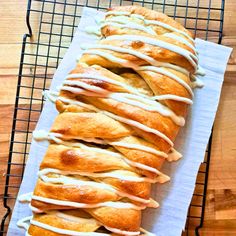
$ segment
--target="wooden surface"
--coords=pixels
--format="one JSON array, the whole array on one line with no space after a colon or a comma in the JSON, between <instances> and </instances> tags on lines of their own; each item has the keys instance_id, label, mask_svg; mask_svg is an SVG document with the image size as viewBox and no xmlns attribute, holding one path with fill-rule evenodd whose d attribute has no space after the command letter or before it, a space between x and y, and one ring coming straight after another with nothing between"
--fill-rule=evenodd
<instances>
[{"instance_id":1,"label":"wooden surface","mask_svg":"<svg viewBox=\"0 0 236 236\"><path fill-rule=\"evenodd\" d=\"M201 235L230 236L236 235L236 134L236 54L235 50L231 56L225 77L219 108L217 114L213 136L213 143L208 186L204 226L201 231ZM8 157L9 143L11 128L17 81L17 75L19 66L22 36L27 31L25 23L26 1L12 0L2 0L0 6L0 107L0 200L0 219L5 212L2 206L2 198L4 190L6 167ZM225 11L223 40L222 44L232 47L236 49L236 0L226 0ZM38 18L33 18L31 23L33 27L37 28ZM21 170L19 170L16 165L14 171L19 174ZM214 0L214 5L218 0Z\"/></svg>"}]
</instances>

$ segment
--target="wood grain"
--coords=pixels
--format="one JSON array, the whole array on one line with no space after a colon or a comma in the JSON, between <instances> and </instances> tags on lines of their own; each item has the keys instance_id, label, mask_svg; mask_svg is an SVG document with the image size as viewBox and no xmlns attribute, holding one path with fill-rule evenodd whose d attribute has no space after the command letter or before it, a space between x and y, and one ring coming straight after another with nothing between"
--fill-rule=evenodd
<instances>
[{"instance_id":1,"label":"wood grain","mask_svg":"<svg viewBox=\"0 0 236 236\"><path fill-rule=\"evenodd\" d=\"M234 50L228 64L222 91L221 99L215 122L215 127L213 135L213 143L207 195L207 202L205 214L204 226L200 231L202 236L231 236L236 235L236 166L235 162L236 150L236 51ZM22 37L27 30L25 23L25 17L27 1L9 0L2 0L0 6L1 23L0 28L0 112L0 215L0 219L5 212L2 206L2 201L8 156L9 144L14 106L21 47ZM236 50L236 4L235 0L225 0L225 6L224 27L222 44L232 47ZM32 41L36 40L38 35L37 30L39 22L39 14L32 13L30 19L33 31L33 36ZM14 158L15 165L12 166L12 174L21 175L21 170L17 164L22 162L23 157L20 155ZM25 66L25 73L29 75L33 73L33 66ZM20 181L20 177L16 177L11 180L11 185L17 186ZM190 225L190 235L194 235L194 224L196 224L193 219ZM212 1L212 7L220 7L220 0ZM16 138L20 140L27 138L24 133L19 133ZM202 7L208 7L208 0L201 0L200 2ZM30 115L32 120L37 120L39 113L36 112ZM33 1L33 8L41 7L42 3ZM17 129L25 129L26 123L20 122ZM45 68L39 68L37 73L44 76ZM28 106L26 101L21 99L20 104L23 108ZM22 113L21 118L26 120L30 114ZM36 99L33 104L34 109L39 109ZM9 193L13 196L17 189L12 188ZM22 144L16 146L17 151L22 151ZM197 1L193 0L189 0L189 5L194 5ZM217 40L213 33L209 38L213 41ZM30 130L33 130L35 122L31 121ZM186 0L179 0L177 4L185 4ZM63 38L64 42L69 44L70 38ZM188 15L194 17L194 11L190 10ZM166 9L169 14L173 14L173 9ZM199 21L200 26L204 27L205 22ZM41 40L46 42L49 39L45 36ZM42 48L42 54L49 49L47 48ZM213 12L211 17L217 17L217 13ZM177 10L179 15L185 8ZM43 20L50 22L50 17L47 17ZM34 52L35 48L31 46L30 51ZM56 39L52 38L52 43L56 43ZM32 84L30 78L26 83ZM30 90L25 90L24 93L30 93ZM199 32L198 36L202 36L203 32ZM108 6L104 0L104 7ZM55 61L51 65L56 66ZM190 21L187 26L191 27ZM48 73L54 70L49 69ZM200 14L205 15L200 10ZM199 197L196 202L201 200ZM198 209L194 210L197 214ZM63 4L59 7L63 8ZM161 10L160 6L157 10ZM67 11L71 11L68 7ZM209 26L214 28L214 25ZM41 84L36 85L41 86Z\"/></svg>"}]
</instances>

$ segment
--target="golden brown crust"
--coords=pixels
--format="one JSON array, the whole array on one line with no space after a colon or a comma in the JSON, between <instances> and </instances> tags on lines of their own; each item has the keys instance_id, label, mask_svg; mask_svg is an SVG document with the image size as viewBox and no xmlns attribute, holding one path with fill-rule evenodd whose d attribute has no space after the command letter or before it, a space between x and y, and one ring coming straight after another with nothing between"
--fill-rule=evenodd
<instances>
[{"instance_id":1,"label":"golden brown crust","mask_svg":"<svg viewBox=\"0 0 236 236\"><path fill-rule=\"evenodd\" d=\"M52 126L51 131L52 132L58 133L63 135L66 140L68 136L69 137L73 137L96 138L108 139L115 138L113 139L119 138L130 135L133 132L128 127L114 120L103 114L99 113L86 112L80 113L75 113L69 112L71 113L62 113L57 116Z\"/></svg>"},{"instance_id":2,"label":"golden brown crust","mask_svg":"<svg viewBox=\"0 0 236 236\"><path fill-rule=\"evenodd\" d=\"M140 215L140 211L125 209L126 210L118 209L114 209L107 207L96 209L85 209L91 216L87 215L80 211L71 210L61 211L53 211L49 213L44 214L40 214L34 215L33 220L50 226L55 227L58 229L69 230L80 232L95 232L103 225L108 227L117 228L117 224L121 225L120 226L120 230L127 231L139 231L139 227L141 218ZM60 234L31 224L28 233L33 236L40 236L44 235L55 236L62 236L65 234ZM76 220L69 220L66 215L74 217L80 217ZM111 236L116 236L119 234L112 233ZM126 220L122 220L122 224L120 221L121 218ZM91 218L92 215L95 219Z\"/></svg>"},{"instance_id":3,"label":"golden brown crust","mask_svg":"<svg viewBox=\"0 0 236 236\"><path fill-rule=\"evenodd\" d=\"M70 147L64 145L60 145L50 144L48 149L40 166L40 169L50 168L54 169L58 169L64 171L76 171L91 172L91 173L95 172L99 172L117 170L128 170L132 171L133 169L128 164L121 160L111 156L105 153L101 153L85 150L80 148Z\"/></svg>"},{"instance_id":4,"label":"golden brown crust","mask_svg":"<svg viewBox=\"0 0 236 236\"><path fill-rule=\"evenodd\" d=\"M191 100L191 96L189 92L181 84L174 80L169 78L169 77L162 74L150 71L140 71L139 74L143 77L154 93L156 95L160 95L171 94L187 98ZM181 116L186 117L189 105L185 103L173 100L165 100L161 102L167 106L178 115ZM187 82L185 83L191 87L191 85L190 78L182 73L174 70L168 69L168 71L179 77L182 81Z\"/></svg>"},{"instance_id":5,"label":"golden brown crust","mask_svg":"<svg viewBox=\"0 0 236 236\"><path fill-rule=\"evenodd\" d=\"M87 209L86 210L86 211L103 224L109 227L123 229L121 230L128 231L139 231L141 220L141 211L130 209L119 209L108 207L99 207L101 208Z\"/></svg>"},{"instance_id":6,"label":"golden brown crust","mask_svg":"<svg viewBox=\"0 0 236 236\"><path fill-rule=\"evenodd\" d=\"M34 192L34 196L38 196L53 199L65 201L66 201L89 204L95 204L104 202L109 201L117 201L121 198L118 195L111 191L93 186L86 185L66 184L68 185L58 184L46 183L43 181L39 179L37 182ZM35 206L37 209L37 205L32 205ZM42 210L48 210L46 209L39 209ZM59 209L61 208L57 208L55 209Z\"/></svg>"},{"instance_id":7,"label":"golden brown crust","mask_svg":"<svg viewBox=\"0 0 236 236\"><path fill-rule=\"evenodd\" d=\"M71 230L81 232L93 232L97 230L101 225L100 223L94 220L90 217L89 217L79 210L75 211L62 211L61 212L53 211L49 213L45 214L40 214L34 215L33 221L34 220L60 229ZM65 234L60 234L32 225L31 225L29 229L29 234L33 236L40 236L44 235L55 236L63 235ZM70 220L66 218L67 214L69 216L76 216L81 218L78 220ZM60 216L60 213L65 214L65 215Z\"/></svg>"},{"instance_id":8,"label":"golden brown crust","mask_svg":"<svg viewBox=\"0 0 236 236\"><path fill-rule=\"evenodd\" d=\"M161 140L157 135L152 134L136 129L135 132L144 138L144 140L140 139L128 134L126 135L117 132L117 139L112 138L115 137L109 133L109 128L111 127L110 123L103 123L103 128L99 134L97 127L99 127L100 123L92 122L83 120L85 124L93 124L93 129L94 130L90 129L90 136L88 137L88 135L82 136L83 132L80 131L83 129L86 131L86 127L79 126L79 123L76 122L80 120L80 115L85 113L69 113L62 113L57 117L62 116L64 117L59 120L58 118L55 120L56 124L54 123L51 131L54 132L63 133L63 139L70 140L76 139L77 137L88 138L100 138L102 139L105 137L108 141L112 142L116 141L124 143L137 144L143 144L144 146L148 146L153 147L158 150L166 151L168 152L171 146L165 142L162 138ZM130 160L144 164L154 168L158 168L162 165L164 158L145 151L130 148L122 147L115 145L113 146ZM171 130L171 135L176 135L178 130L176 125L176 129ZM142 171L143 174L148 175L150 174L149 171ZM150 142L145 141L145 139L152 141ZM118 125L116 131L118 131L119 129ZM97 113L89 113L92 114L99 114ZM88 115L87 117L89 120L90 118ZM154 145L150 145L153 143ZM73 129L70 128L73 127Z\"/></svg>"},{"instance_id":9,"label":"golden brown crust","mask_svg":"<svg viewBox=\"0 0 236 236\"><path fill-rule=\"evenodd\" d=\"M90 103L102 110L105 110L122 117L132 120L136 121L156 130L160 131L172 140L174 139L178 130L178 126L169 118L163 116L157 112L152 111L148 111L135 106L120 102L118 102L112 99L94 98L84 98L85 101ZM132 129L138 130L139 134L145 139L149 142L152 143L161 150L166 150L169 146L166 141L159 137L150 133L141 130L136 128L132 127Z\"/></svg>"}]
</instances>

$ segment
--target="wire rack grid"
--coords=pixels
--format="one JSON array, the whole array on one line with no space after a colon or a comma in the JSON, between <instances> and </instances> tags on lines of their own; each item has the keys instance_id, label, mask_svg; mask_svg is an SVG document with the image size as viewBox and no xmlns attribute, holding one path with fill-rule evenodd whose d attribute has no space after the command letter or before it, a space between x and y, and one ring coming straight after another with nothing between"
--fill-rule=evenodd
<instances>
[{"instance_id":1,"label":"wire rack grid","mask_svg":"<svg viewBox=\"0 0 236 236\"><path fill-rule=\"evenodd\" d=\"M75 32L81 16L83 6L104 10L116 5L128 5L132 4L145 6L145 7L166 13L181 23L188 29L193 32L194 36L219 43L221 43L223 26L224 10L224 0L129 0L131 1L120 0L28 0L26 22L29 32L23 36L23 40L20 63L12 130L11 134L9 154L5 182L5 189L3 199L3 206L5 213L2 219L1 224L0 235L6 235L7 228L15 201L23 175L25 165L27 160L33 131L38 119L44 103L42 96L42 91L49 88L54 73L69 46ZM200 235L199 229L203 226L205 204L212 138L210 138L205 160L200 167L195 190L189 210L185 230L182 235Z\"/></svg>"}]
</instances>

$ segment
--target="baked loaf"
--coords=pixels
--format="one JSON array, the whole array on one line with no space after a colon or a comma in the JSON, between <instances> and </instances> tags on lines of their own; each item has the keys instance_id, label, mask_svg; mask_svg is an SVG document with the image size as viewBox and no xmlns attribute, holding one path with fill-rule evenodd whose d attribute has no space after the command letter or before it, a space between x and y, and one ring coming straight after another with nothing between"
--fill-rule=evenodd
<instances>
[{"instance_id":1,"label":"baked loaf","mask_svg":"<svg viewBox=\"0 0 236 236\"><path fill-rule=\"evenodd\" d=\"M110 9L101 23L101 39L95 44L83 46L85 50L78 62L76 67L72 70L63 83L58 94L52 93L48 95L51 100L55 101L56 107L59 113L54 122L49 133L39 132L34 134L36 139L48 139L50 144L40 167L39 178L32 196L31 205L34 215L27 233L34 236L43 235L99 235L148 235L148 233L140 228L141 216L141 211L147 207L158 207L158 203L150 198L151 184L167 182L170 178L160 171L165 160L177 160L181 155L172 147L180 128L184 124L188 108L192 103L193 96L191 76L198 70L198 58L191 33L178 23L165 15L139 6L127 6Z\"/></svg>"}]
</instances>

